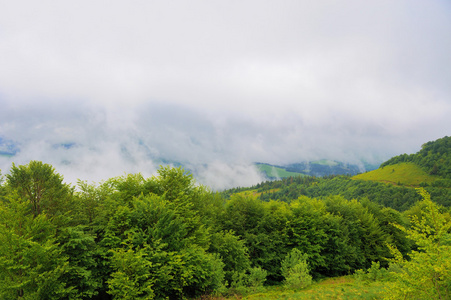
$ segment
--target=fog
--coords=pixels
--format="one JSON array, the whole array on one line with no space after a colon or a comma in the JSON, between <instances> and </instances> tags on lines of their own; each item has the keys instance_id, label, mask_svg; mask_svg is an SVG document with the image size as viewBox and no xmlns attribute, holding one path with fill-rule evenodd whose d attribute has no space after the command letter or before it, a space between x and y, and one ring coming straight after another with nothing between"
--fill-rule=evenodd
<instances>
[{"instance_id":1,"label":"fog","mask_svg":"<svg viewBox=\"0 0 451 300\"><path fill-rule=\"evenodd\" d=\"M0 169L6 174L12 163L23 164L35 159L50 163L70 182L78 180L99 181L115 176L138 172L151 177L161 164L182 165L193 172L198 181L215 189L256 184L263 179L253 166L254 162L285 164L324 158L352 163L379 163L395 155L417 152L423 143L451 134L451 59L451 4L447 1L260 1L135 1L123 2L79 1L72 3L49 1L3 1L0 18L0 152L16 147L14 156L0 155Z\"/></svg>"}]
</instances>

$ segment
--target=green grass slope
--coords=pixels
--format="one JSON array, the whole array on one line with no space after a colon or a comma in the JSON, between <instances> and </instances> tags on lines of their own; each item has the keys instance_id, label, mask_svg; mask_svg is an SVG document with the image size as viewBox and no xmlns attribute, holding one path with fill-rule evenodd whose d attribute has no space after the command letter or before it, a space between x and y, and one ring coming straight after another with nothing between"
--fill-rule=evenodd
<instances>
[{"instance_id":1,"label":"green grass slope","mask_svg":"<svg viewBox=\"0 0 451 300\"><path fill-rule=\"evenodd\" d=\"M306 288L294 290L280 286L267 287L265 292L255 293L243 297L236 295L226 297L222 296L214 296L198 299L199 300L230 300L234 299L253 300L312 300L317 299L321 300L340 299L354 299L358 300L375 299L382 299L385 291L387 288L387 283L379 281L362 284L357 283L351 276L342 276L344 277L329 278L318 282Z\"/></svg>"},{"instance_id":2,"label":"green grass slope","mask_svg":"<svg viewBox=\"0 0 451 300\"><path fill-rule=\"evenodd\" d=\"M420 167L413 163L408 162L406 163L400 163L392 165L388 165L372 171L356 175L351 178L357 180L362 180L382 182L394 184L400 184L410 186L418 186L422 183L427 183L429 184L442 178L438 176L430 175Z\"/></svg>"},{"instance_id":3,"label":"green grass slope","mask_svg":"<svg viewBox=\"0 0 451 300\"><path fill-rule=\"evenodd\" d=\"M426 143L422 145L421 150L414 154L403 154L392 158L382 164L381 167L407 162L413 163L420 167L427 173L433 175L438 175L446 179L451 179L451 137L445 136L445 137L432 141Z\"/></svg>"}]
</instances>

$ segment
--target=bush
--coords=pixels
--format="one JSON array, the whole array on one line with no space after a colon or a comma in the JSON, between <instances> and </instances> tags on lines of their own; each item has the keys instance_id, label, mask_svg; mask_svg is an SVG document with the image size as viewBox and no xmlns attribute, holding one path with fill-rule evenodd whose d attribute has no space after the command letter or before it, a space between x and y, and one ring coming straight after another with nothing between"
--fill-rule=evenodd
<instances>
[{"instance_id":1,"label":"bush","mask_svg":"<svg viewBox=\"0 0 451 300\"><path fill-rule=\"evenodd\" d=\"M359 282L366 282L383 281L388 280L389 276L389 272L385 268L381 268L379 262L372 262L372 264L370 268L365 272L365 271L360 269L355 272L354 275L355 280Z\"/></svg>"},{"instance_id":2,"label":"bush","mask_svg":"<svg viewBox=\"0 0 451 300\"><path fill-rule=\"evenodd\" d=\"M246 294L263 292L265 291L264 284L265 280L266 282L267 271L259 267L255 267L248 270L249 273L243 272L233 272L232 280L228 294L233 294L246 295Z\"/></svg>"},{"instance_id":3,"label":"bush","mask_svg":"<svg viewBox=\"0 0 451 300\"><path fill-rule=\"evenodd\" d=\"M264 291L264 287L263 287L265 280L266 282L267 271L262 269L259 267L255 267L250 269L250 273L248 277L248 286L252 293L262 292Z\"/></svg>"},{"instance_id":4,"label":"bush","mask_svg":"<svg viewBox=\"0 0 451 300\"><path fill-rule=\"evenodd\" d=\"M281 269L282 274L285 279L285 285L290 288L294 289L299 288L303 288L309 286L312 282L312 276L309 274L310 272L307 261L307 255L295 248L293 248L291 252L287 254L285 258L282 262Z\"/></svg>"}]
</instances>

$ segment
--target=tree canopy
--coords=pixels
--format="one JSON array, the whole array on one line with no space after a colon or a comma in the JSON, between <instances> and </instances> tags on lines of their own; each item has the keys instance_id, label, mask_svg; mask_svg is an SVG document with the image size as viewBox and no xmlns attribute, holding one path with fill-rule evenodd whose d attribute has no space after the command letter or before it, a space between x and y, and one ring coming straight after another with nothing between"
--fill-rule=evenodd
<instances>
[{"instance_id":1,"label":"tree canopy","mask_svg":"<svg viewBox=\"0 0 451 300\"><path fill-rule=\"evenodd\" d=\"M155 176L146 179L139 173L111 178L99 184L90 184L80 180L76 187L63 183L63 178L50 165L35 161L22 166L13 165L0 186L0 299L180 299L210 294L258 291L266 284L284 283L288 286L303 287L320 278L352 274L357 270L371 268L376 261L380 267L388 267L391 260L399 258L404 264L408 254L428 245L412 237L419 226L427 226L414 216L421 216L423 202L419 202L403 212L387 207L368 198L349 198L346 193L325 193L348 181L345 177L329 177L329 185L317 178L295 178L273 183L269 201L263 194L234 192L216 193L196 183L191 174L181 168L161 167ZM284 191L285 198L276 199L277 191ZM356 194L363 187L351 185ZM434 204L438 210L447 211L444 207Z\"/></svg>"}]
</instances>

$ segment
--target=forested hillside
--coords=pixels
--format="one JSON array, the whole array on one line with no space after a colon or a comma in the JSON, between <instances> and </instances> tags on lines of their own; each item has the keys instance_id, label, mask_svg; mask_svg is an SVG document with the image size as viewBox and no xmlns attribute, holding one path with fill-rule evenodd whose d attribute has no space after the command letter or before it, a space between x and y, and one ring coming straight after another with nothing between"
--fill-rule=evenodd
<instances>
[{"instance_id":1,"label":"forested hillside","mask_svg":"<svg viewBox=\"0 0 451 300\"><path fill-rule=\"evenodd\" d=\"M354 274L355 278L371 278L375 280L386 280L376 294L398 299L421 295L420 299L445 299L441 295L449 295L451 283L450 189L426 184L422 188L355 179L348 176L312 177L292 177L277 181L267 181L251 188L235 189L215 194L206 187L196 184L192 176L181 168L161 167L156 176L145 178L138 173L111 178L99 184L90 184L80 180L76 186L65 184L61 175L50 165L33 160L28 165L14 165L0 182L0 299L177 299L198 298L205 295L218 296L245 295L264 291L269 286L278 285L285 289L300 290L320 279Z\"/></svg>"},{"instance_id":2,"label":"forested hillside","mask_svg":"<svg viewBox=\"0 0 451 300\"><path fill-rule=\"evenodd\" d=\"M407 210L421 198L415 191L415 187L423 187L429 192L436 203L447 207L451 207L451 178L449 173L451 169L451 137L446 137L424 144L418 153L409 155L405 154L393 158L382 164L379 169L351 177L347 176L304 177L292 176L279 180L263 182L252 187L225 191L222 193L226 198L236 192L248 190L255 194L263 201L275 200L289 202L301 196L316 197L324 197L332 195L340 195L348 199L368 199L375 203L401 211Z\"/></svg>"},{"instance_id":3,"label":"forested hillside","mask_svg":"<svg viewBox=\"0 0 451 300\"><path fill-rule=\"evenodd\" d=\"M311 161L307 162L295 163L280 166L261 163L256 163L257 168L270 180L285 178L292 176L317 176L319 177L333 175L354 175L362 172L362 167L357 165L342 163L344 162L333 161L324 159L324 160ZM372 170L376 168L375 166L365 163L364 170Z\"/></svg>"},{"instance_id":4,"label":"forested hillside","mask_svg":"<svg viewBox=\"0 0 451 300\"><path fill-rule=\"evenodd\" d=\"M437 175L447 179L451 179L451 137L446 136L435 141L431 141L424 144L419 152L409 155L405 154L394 157L382 164L381 167L392 165L403 162L410 162L414 163L422 168L431 175Z\"/></svg>"},{"instance_id":5,"label":"forested hillside","mask_svg":"<svg viewBox=\"0 0 451 300\"><path fill-rule=\"evenodd\" d=\"M226 199L235 193L247 191L247 193L257 195L261 201L269 201L274 200L287 202L288 203L302 196L317 198L325 197L333 195L339 195L349 199L368 199L375 203L401 211L407 210L421 198L416 192L415 187L402 185L395 185L388 183L365 180L355 180L348 176L329 176L324 178L306 177L292 177L281 180L273 181L268 181L249 188L238 188L224 191L223 194ZM435 202L439 204L447 207L451 206L451 189L447 188L431 186L423 186L432 196Z\"/></svg>"}]
</instances>

